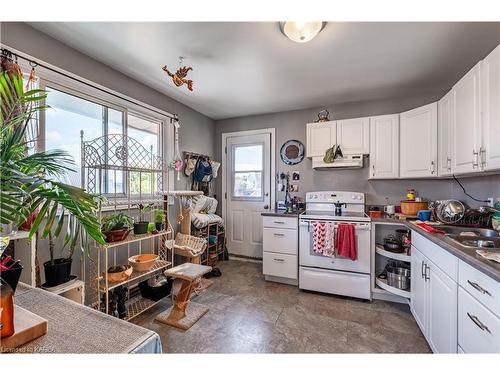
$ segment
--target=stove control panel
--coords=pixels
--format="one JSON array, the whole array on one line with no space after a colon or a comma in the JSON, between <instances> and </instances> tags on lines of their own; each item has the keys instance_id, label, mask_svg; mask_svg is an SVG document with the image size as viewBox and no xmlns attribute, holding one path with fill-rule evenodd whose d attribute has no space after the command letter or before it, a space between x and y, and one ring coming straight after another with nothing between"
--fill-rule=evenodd
<instances>
[{"instance_id":1,"label":"stove control panel","mask_svg":"<svg viewBox=\"0 0 500 375\"><path fill-rule=\"evenodd\" d=\"M365 196L364 193L355 192L335 191L321 191L319 192L308 192L306 195L306 203L335 203L337 202L351 204L364 204L365 200Z\"/></svg>"}]
</instances>

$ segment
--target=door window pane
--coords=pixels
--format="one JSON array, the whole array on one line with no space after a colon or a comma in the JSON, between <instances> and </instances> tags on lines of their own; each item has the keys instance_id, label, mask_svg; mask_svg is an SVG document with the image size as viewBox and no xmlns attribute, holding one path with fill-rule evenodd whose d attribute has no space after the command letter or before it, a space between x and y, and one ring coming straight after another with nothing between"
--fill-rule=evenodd
<instances>
[{"instance_id":1,"label":"door window pane","mask_svg":"<svg viewBox=\"0 0 500 375\"><path fill-rule=\"evenodd\" d=\"M110 170L106 172L106 192L109 194L124 194L125 190L124 183L124 176L122 171L116 170ZM107 108L108 114L107 118L108 120L107 128L108 134L116 134L123 135L123 112L111 108Z\"/></svg>"},{"instance_id":2,"label":"door window pane","mask_svg":"<svg viewBox=\"0 0 500 375\"><path fill-rule=\"evenodd\" d=\"M234 197L251 198L262 198L262 172L234 172L234 190L233 195Z\"/></svg>"},{"instance_id":3,"label":"door window pane","mask_svg":"<svg viewBox=\"0 0 500 375\"><path fill-rule=\"evenodd\" d=\"M262 186L263 170L263 144L254 144L252 145L241 145L233 146L233 197L239 198L256 199L261 199L263 196Z\"/></svg>"},{"instance_id":4,"label":"door window pane","mask_svg":"<svg viewBox=\"0 0 500 375\"><path fill-rule=\"evenodd\" d=\"M262 153L263 145L259 144L260 145L254 145L236 146L234 149L234 171L251 171L262 170Z\"/></svg>"}]
</instances>

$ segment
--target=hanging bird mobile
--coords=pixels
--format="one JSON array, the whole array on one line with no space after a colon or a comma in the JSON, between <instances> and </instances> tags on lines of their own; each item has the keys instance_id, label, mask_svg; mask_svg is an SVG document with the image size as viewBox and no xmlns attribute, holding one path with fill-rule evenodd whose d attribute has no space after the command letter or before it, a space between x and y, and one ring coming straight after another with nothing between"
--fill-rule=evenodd
<instances>
[{"instance_id":1,"label":"hanging bird mobile","mask_svg":"<svg viewBox=\"0 0 500 375\"><path fill-rule=\"evenodd\" d=\"M186 79L186 77L189 71L194 69L191 67L181 66L183 62L183 57L179 57L179 68L176 72L172 74L168 69L166 65L162 68L172 79L173 83L178 87L180 87L185 84L187 85L188 90L193 91L193 81L191 80Z\"/></svg>"}]
</instances>

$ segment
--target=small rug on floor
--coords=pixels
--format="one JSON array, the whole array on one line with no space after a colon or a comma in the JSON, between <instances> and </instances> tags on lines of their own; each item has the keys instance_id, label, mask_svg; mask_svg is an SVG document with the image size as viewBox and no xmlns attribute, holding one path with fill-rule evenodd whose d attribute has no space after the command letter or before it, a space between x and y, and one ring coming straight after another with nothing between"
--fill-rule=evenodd
<instances>
[{"instance_id":1,"label":"small rug on floor","mask_svg":"<svg viewBox=\"0 0 500 375\"><path fill-rule=\"evenodd\" d=\"M186 330L193 326L204 314L208 312L209 308L207 306L194 302L190 301L186 309L186 316L178 320L169 319L169 317L172 307L161 313L156 316L155 320L162 323L182 329Z\"/></svg>"}]
</instances>

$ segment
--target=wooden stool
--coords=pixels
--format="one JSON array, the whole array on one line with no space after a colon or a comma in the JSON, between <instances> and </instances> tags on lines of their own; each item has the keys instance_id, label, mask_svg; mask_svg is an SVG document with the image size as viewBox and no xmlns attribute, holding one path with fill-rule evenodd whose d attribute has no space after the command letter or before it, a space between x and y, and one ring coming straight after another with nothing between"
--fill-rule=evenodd
<instances>
[{"instance_id":1,"label":"wooden stool","mask_svg":"<svg viewBox=\"0 0 500 375\"><path fill-rule=\"evenodd\" d=\"M172 292L174 296L174 305L164 312L156 316L155 320L179 328L186 330L190 328L197 321L209 310L208 307L202 305L195 302L190 303L189 298L196 280L205 274L211 271L212 267L191 263L186 263L164 271L165 276L174 277Z\"/></svg>"}]
</instances>

